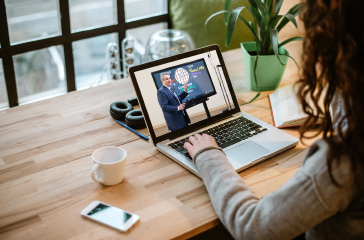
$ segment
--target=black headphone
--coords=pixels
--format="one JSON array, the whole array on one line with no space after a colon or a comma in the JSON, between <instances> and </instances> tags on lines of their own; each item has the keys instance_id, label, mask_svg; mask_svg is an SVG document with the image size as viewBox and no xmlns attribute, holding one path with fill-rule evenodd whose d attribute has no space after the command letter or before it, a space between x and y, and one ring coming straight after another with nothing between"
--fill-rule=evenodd
<instances>
[{"instance_id":1,"label":"black headphone","mask_svg":"<svg viewBox=\"0 0 364 240\"><path fill-rule=\"evenodd\" d=\"M128 102L124 101L119 101L112 103L110 106L110 113L113 119L118 120L124 121L125 119L126 114L132 110L133 110L133 106Z\"/></svg>"},{"instance_id":2,"label":"black headphone","mask_svg":"<svg viewBox=\"0 0 364 240\"><path fill-rule=\"evenodd\" d=\"M147 127L144 121L144 118L140 109L133 110L133 106L138 105L138 103L137 98L133 98L126 101L119 101L115 102L110 105L110 115L111 115L113 119L118 120L125 121L128 126L138 129Z\"/></svg>"},{"instance_id":3,"label":"black headphone","mask_svg":"<svg viewBox=\"0 0 364 240\"><path fill-rule=\"evenodd\" d=\"M134 128L138 129L145 128L146 126L143 115L140 109L136 109L131 111L126 114L125 119L126 124L131 127Z\"/></svg>"}]
</instances>

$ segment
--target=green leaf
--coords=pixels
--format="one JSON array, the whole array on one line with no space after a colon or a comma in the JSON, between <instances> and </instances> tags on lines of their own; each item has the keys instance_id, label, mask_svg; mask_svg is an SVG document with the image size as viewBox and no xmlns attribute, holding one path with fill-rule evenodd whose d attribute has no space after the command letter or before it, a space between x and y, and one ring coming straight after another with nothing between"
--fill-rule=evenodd
<instances>
[{"instance_id":1,"label":"green leaf","mask_svg":"<svg viewBox=\"0 0 364 240\"><path fill-rule=\"evenodd\" d=\"M262 43L262 54L264 55L267 50L268 50L267 48L269 36L268 37L269 32L269 28L270 14L268 14L268 10L266 8L264 4L263 6L263 10L260 10L261 14L261 24L259 27L260 34L260 38ZM261 3L261 0L257 0L255 1L260 1Z\"/></svg>"},{"instance_id":2,"label":"green leaf","mask_svg":"<svg viewBox=\"0 0 364 240\"><path fill-rule=\"evenodd\" d=\"M271 16L273 5L273 0L266 0L267 9L268 9L269 16Z\"/></svg>"},{"instance_id":3,"label":"green leaf","mask_svg":"<svg viewBox=\"0 0 364 240\"><path fill-rule=\"evenodd\" d=\"M295 16L297 16L301 7L302 3L298 3L300 4L297 4L290 9L287 13L289 13Z\"/></svg>"},{"instance_id":4,"label":"green leaf","mask_svg":"<svg viewBox=\"0 0 364 240\"><path fill-rule=\"evenodd\" d=\"M259 97L261 93L260 90L258 83L257 76L257 64L259 55L257 55L255 59L254 74L254 76L255 82L257 86L258 92L254 98L249 101L250 104L252 102Z\"/></svg>"},{"instance_id":5,"label":"green leaf","mask_svg":"<svg viewBox=\"0 0 364 240\"><path fill-rule=\"evenodd\" d=\"M260 29L260 37L262 44L262 55L265 55L269 51L270 45L269 29L269 25L270 17L269 15L262 15L262 19Z\"/></svg>"},{"instance_id":6,"label":"green leaf","mask_svg":"<svg viewBox=\"0 0 364 240\"><path fill-rule=\"evenodd\" d=\"M251 22L249 22L249 23L251 27L251 31L252 31L256 42L257 48L257 54L259 55L261 51L261 43L257 35L257 32L253 23Z\"/></svg>"},{"instance_id":7,"label":"green leaf","mask_svg":"<svg viewBox=\"0 0 364 240\"><path fill-rule=\"evenodd\" d=\"M232 36L236 25L236 22L238 18L241 11L246 7L243 6L239 6L241 7L236 7L236 8L232 10L230 15L229 18L227 29L225 41L225 46L228 47L231 41Z\"/></svg>"},{"instance_id":8,"label":"green leaf","mask_svg":"<svg viewBox=\"0 0 364 240\"><path fill-rule=\"evenodd\" d=\"M251 24L246 21L243 17L239 16L239 18L243 21L253 34L254 37L256 42L260 49L261 49L261 43L259 37L257 35L256 28L255 30L254 24Z\"/></svg>"},{"instance_id":9,"label":"green leaf","mask_svg":"<svg viewBox=\"0 0 364 240\"><path fill-rule=\"evenodd\" d=\"M230 13L231 0L226 0L225 3L225 5L224 10L227 11L229 11ZM229 17L229 14L226 12L224 14L224 20L225 26L227 26Z\"/></svg>"},{"instance_id":10,"label":"green leaf","mask_svg":"<svg viewBox=\"0 0 364 240\"><path fill-rule=\"evenodd\" d=\"M279 30L275 29L270 28L270 33L273 49L274 52L280 63L284 66L285 64L282 63L279 56L278 45L278 31Z\"/></svg>"},{"instance_id":11,"label":"green leaf","mask_svg":"<svg viewBox=\"0 0 364 240\"><path fill-rule=\"evenodd\" d=\"M274 13L273 11L273 16L277 16L278 15L282 5L283 1L284 0L276 0L275 4Z\"/></svg>"},{"instance_id":12,"label":"green leaf","mask_svg":"<svg viewBox=\"0 0 364 240\"><path fill-rule=\"evenodd\" d=\"M205 22L205 28L207 24L210 19L219 14L227 12L230 13L229 11L223 10L218 12L217 12L209 16Z\"/></svg>"},{"instance_id":13,"label":"green leaf","mask_svg":"<svg viewBox=\"0 0 364 240\"><path fill-rule=\"evenodd\" d=\"M286 40L279 44L278 47L279 48L284 45L292 41L299 41L305 39L302 37L296 36L298 37L293 37Z\"/></svg>"},{"instance_id":14,"label":"green leaf","mask_svg":"<svg viewBox=\"0 0 364 240\"><path fill-rule=\"evenodd\" d=\"M295 63L300 72L301 72L301 70L299 66L295 60L294 58L287 54L282 54L282 56L286 56L292 59Z\"/></svg>"},{"instance_id":15,"label":"green leaf","mask_svg":"<svg viewBox=\"0 0 364 240\"><path fill-rule=\"evenodd\" d=\"M294 24L296 28L298 28L297 25L297 23L295 17L291 14L287 14L283 16L286 18Z\"/></svg>"},{"instance_id":16,"label":"green leaf","mask_svg":"<svg viewBox=\"0 0 364 240\"><path fill-rule=\"evenodd\" d=\"M261 11L262 15L262 16L267 15L267 9L265 5L266 4L263 4L261 0L254 0L256 4L257 7L256 8Z\"/></svg>"},{"instance_id":17,"label":"green leaf","mask_svg":"<svg viewBox=\"0 0 364 240\"><path fill-rule=\"evenodd\" d=\"M252 7L257 9L257 6L254 0L248 0L250 4Z\"/></svg>"},{"instance_id":18,"label":"green leaf","mask_svg":"<svg viewBox=\"0 0 364 240\"><path fill-rule=\"evenodd\" d=\"M301 3L300 3L296 5L291 8L287 13L288 14L290 14L294 16L295 18L298 14L301 6L303 4ZM281 21L276 29L278 30L278 32L290 21L286 18L283 18L282 21Z\"/></svg>"},{"instance_id":19,"label":"green leaf","mask_svg":"<svg viewBox=\"0 0 364 240\"><path fill-rule=\"evenodd\" d=\"M254 18L259 27L261 26L261 17L260 13L256 8L250 7L246 7Z\"/></svg>"},{"instance_id":20,"label":"green leaf","mask_svg":"<svg viewBox=\"0 0 364 240\"><path fill-rule=\"evenodd\" d=\"M273 29L275 29L275 28L277 24L281 19L283 16L284 15L276 15L278 16L274 16L270 21L269 27Z\"/></svg>"}]
</instances>

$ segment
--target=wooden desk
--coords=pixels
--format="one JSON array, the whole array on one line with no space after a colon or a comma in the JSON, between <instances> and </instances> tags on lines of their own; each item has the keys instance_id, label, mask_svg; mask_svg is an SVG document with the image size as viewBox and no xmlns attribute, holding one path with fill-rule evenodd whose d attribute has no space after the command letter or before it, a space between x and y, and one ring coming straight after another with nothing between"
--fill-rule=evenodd
<instances>
[{"instance_id":1,"label":"wooden desk","mask_svg":"<svg viewBox=\"0 0 364 240\"><path fill-rule=\"evenodd\" d=\"M158 151L151 142L146 141L115 123L109 114L109 105L115 101L128 99L135 96L130 79L123 79L108 84L77 92L72 92L62 96L47 100L6 110L0 112L0 239L98 239L102 238L135 239L157 239L188 238L219 224L202 181ZM300 144L296 147L240 173L245 182L261 197L277 189L292 176L301 165L305 147ZM106 187L93 181L89 175L93 164L91 155L94 150L106 146L119 146L128 151L124 182L115 186ZM140 221L128 233L123 234L88 220L81 218L80 211L94 200L99 200L140 215ZM255 95L247 89L244 77L240 49L223 53L238 98L247 101ZM241 106L242 110L269 123L272 122L266 92L259 99L251 104ZM291 62L285 76L293 76L297 70ZM297 129L285 130L293 135L298 136ZM142 134L149 135L146 129L141 129ZM293 80L285 78L283 84Z\"/></svg>"}]
</instances>

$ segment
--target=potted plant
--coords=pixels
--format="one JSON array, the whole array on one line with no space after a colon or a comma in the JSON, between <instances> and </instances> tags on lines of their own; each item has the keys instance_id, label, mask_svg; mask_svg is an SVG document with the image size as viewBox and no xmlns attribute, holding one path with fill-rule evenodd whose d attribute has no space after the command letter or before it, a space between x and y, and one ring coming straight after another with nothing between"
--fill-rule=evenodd
<instances>
[{"instance_id":1,"label":"potted plant","mask_svg":"<svg viewBox=\"0 0 364 240\"><path fill-rule=\"evenodd\" d=\"M279 85L283 75L289 58L293 59L297 66L297 64L284 47L285 44L294 41L304 39L301 37L292 37L280 43L278 41L278 33L287 23L291 22L297 27L296 17L302 4L300 3L291 8L285 15L278 15L284 0L249 0L250 6L241 6L229 11L231 0L226 0L225 5L225 10L220 11L213 14L205 21L205 26L211 18L219 14L224 13L224 20L227 27L225 45L229 46L238 18L243 21L253 34L255 42L249 42L241 43L244 69L248 85L253 91L258 91L258 95L254 99L259 96L260 90L264 91L275 90ZM243 17L239 16L240 12L246 8L254 18L256 25L251 22L247 22Z\"/></svg>"}]
</instances>

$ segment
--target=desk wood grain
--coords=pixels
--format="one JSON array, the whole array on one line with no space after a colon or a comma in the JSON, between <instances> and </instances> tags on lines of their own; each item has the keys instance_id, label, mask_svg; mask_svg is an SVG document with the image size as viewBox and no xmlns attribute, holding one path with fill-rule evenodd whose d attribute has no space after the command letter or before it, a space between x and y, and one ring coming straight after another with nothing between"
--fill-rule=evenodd
<instances>
[{"instance_id":1,"label":"desk wood grain","mask_svg":"<svg viewBox=\"0 0 364 240\"><path fill-rule=\"evenodd\" d=\"M51 99L13 108L0 112L0 239L98 239L102 238L135 239L185 239L219 224L202 181L158 151L152 143L141 139L136 135L116 124L109 114L109 105L115 101L125 100L135 96L130 79L123 79L93 88L71 93ZM245 182L261 197L277 189L295 174L296 170L301 166L306 147L300 144L298 146L240 173ZM120 146L128 152L124 181L116 186L106 187L91 180L90 173L93 163L90 156L94 150L106 146ZM81 218L80 211L95 199L140 215L140 221L127 233L123 234L88 220ZM224 58L238 98L244 101L250 100L255 93L250 92L245 83L240 52L239 49L224 53ZM257 101L241 107L242 110L268 123L272 123L266 92ZM296 76L291 73L297 70L288 68L285 76ZM287 129L290 134L298 136L297 129ZM142 134L149 135L147 129L141 129ZM284 79L283 84L293 80Z\"/></svg>"}]
</instances>

